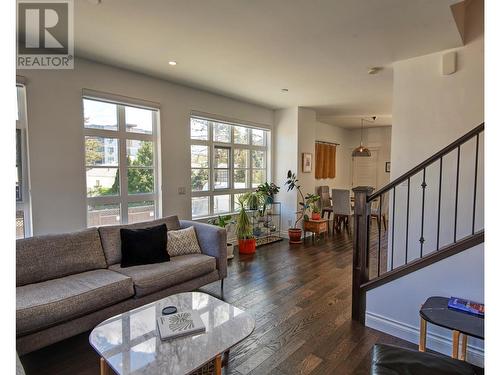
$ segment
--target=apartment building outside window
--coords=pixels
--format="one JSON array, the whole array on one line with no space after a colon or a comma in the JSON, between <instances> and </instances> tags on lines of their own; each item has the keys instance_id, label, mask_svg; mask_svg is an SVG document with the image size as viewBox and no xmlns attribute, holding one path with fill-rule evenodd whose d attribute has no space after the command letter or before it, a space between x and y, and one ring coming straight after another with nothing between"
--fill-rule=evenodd
<instances>
[{"instance_id":1,"label":"apartment building outside window","mask_svg":"<svg viewBox=\"0 0 500 375\"><path fill-rule=\"evenodd\" d=\"M246 192L254 190L260 184L266 181L268 176L269 130L251 127L240 124L228 123L200 117L192 116L190 123L191 145L191 191L192 217L197 218L234 212L238 210L238 196Z\"/></svg>"},{"instance_id":2,"label":"apartment building outside window","mask_svg":"<svg viewBox=\"0 0 500 375\"><path fill-rule=\"evenodd\" d=\"M83 96L83 103L86 187L87 207L87 227L95 226L141 222L157 218L161 215L160 198L159 153L159 109L150 108L88 96Z\"/></svg>"}]
</instances>

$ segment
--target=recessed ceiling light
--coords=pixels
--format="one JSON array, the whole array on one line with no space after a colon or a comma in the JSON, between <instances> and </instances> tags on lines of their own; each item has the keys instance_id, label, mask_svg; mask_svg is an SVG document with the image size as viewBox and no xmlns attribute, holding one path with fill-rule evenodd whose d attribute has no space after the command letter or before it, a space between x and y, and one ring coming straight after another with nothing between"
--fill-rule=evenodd
<instances>
[{"instance_id":1,"label":"recessed ceiling light","mask_svg":"<svg viewBox=\"0 0 500 375\"><path fill-rule=\"evenodd\" d=\"M286 88L282 88L281 91L283 92L287 92L290 90Z\"/></svg>"},{"instance_id":2,"label":"recessed ceiling light","mask_svg":"<svg viewBox=\"0 0 500 375\"><path fill-rule=\"evenodd\" d=\"M176 66L177 64L177 62L175 61L169 61L168 64L172 66Z\"/></svg>"}]
</instances>

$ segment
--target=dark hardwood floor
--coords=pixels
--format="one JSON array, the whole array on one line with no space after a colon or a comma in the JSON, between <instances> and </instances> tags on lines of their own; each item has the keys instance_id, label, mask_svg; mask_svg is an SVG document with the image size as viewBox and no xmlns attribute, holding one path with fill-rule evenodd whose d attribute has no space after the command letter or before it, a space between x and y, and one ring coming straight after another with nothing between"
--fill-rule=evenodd
<instances>
[{"instance_id":1,"label":"dark hardwood floor","mask_svg":"<svg viewBox=\"0 0 500 375\"><path fill-rule=\"evenodd\" d=\"M224 300L252 313L256 320L256 327L252 335L231 350L229 362L225 369L225 374L241 375L246 374L369 374L371 348L376 342L393 344L405 347L417 348L412 344L365 327L350 320L352 243L350 235L345 230L329 236L327 240L313 245L310 239L304 245L289 245L287 240L258 248L254 256L237 256L229 262L228 276L224 284ZM22 361L28 374L64 374L79 375L99 373L98 358L88 343L88 332L22 357ZM200 289L216 296L220 293L219 283L214 283Z\"/></svg>"}]
</instances>

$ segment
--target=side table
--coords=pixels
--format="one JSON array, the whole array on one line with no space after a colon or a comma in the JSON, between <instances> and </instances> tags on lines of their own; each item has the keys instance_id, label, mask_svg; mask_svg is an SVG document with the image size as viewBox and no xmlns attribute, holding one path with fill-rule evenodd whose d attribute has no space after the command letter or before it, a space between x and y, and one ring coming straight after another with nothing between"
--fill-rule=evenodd
<instances>
[{"instance_id":1,"label":"side table","mask_svg":"<svg viewBox=\"0 0 500 375\"><path fill-rule=\"evenodd\" d=\"M323 234L323 239L328 230L328 220L324 219L314 220L309 219L304 221L303 229L304 233L304 240L306 237L306 233L308 232L312 232L314 236L313 239L313 243L314 241L316 236Z\"/></svg>"},{"instance_id":2,"label":"side table","mask_svg":"<svg viewBox=\"0 0 500 375\"><path fill-rule=\"evenodd\" d=\"M484 318L475 315L469 314L448 308L448 298L435 296L427 299L420 309L420 332L419 351L425 352L426 347L427 322L452 330L452 350L451 357L466 361L467 345L467 338L469 336L484 340ZM459 350L459 343L460 335L462 335L462 343L460 359L458 354Z\"/></svg>"}]
</instances>

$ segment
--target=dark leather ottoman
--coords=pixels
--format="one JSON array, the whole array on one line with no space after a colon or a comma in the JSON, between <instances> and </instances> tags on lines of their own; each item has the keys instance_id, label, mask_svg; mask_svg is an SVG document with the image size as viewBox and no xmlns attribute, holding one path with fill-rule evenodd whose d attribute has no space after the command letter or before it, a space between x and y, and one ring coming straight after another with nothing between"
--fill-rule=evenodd
<instances>
[{"instance_id":1,"label":"dark leather ottoman","mask_svg":"<svg viewBox=\"0 0 500 375\"><path fill-rule=\"evenodd\" d=\"M416 351L388 345L377 344L373 347L372 354L372 359L371 374L374 375L475 375L476 373L471 365L463 361L437 354Z\"/></svg>"}]
</instances>

